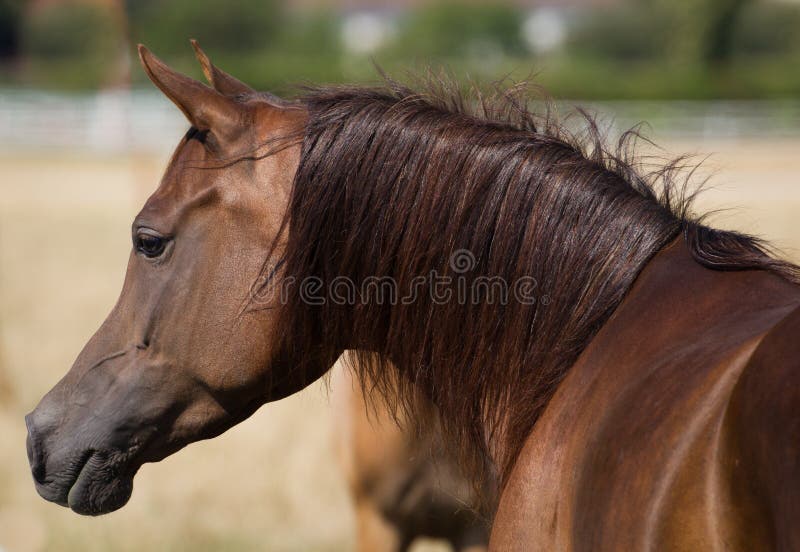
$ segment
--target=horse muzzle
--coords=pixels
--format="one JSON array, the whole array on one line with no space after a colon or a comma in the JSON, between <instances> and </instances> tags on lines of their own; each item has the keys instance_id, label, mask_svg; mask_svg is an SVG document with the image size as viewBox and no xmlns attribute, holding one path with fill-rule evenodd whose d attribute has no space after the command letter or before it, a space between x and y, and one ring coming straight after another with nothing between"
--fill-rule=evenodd
<instances>
[{"instance_id":1,"label":"horse muzzle","mask_svg":"<svg viewBox=\"0 0 800 552\"><path fill-rule=\"evenodd\" d=\"M32 474L37 492L44 499L69 508L77 513L85 515L100 515L120 508L127 503L132 493L133 477L141 464L136 461L139 446L134 444L123 450L111 447L91 446L78 440L79 434L69 435L53 429L52 425L42 422L42 416L38 408L25 417L28 433L26 447Z\"/></svg>"}]
</instances>

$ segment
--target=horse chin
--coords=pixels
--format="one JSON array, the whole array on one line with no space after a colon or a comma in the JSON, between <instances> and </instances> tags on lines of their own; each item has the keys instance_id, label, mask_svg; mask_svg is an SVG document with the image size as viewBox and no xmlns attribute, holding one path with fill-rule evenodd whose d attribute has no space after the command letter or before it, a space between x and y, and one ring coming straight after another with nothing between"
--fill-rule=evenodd
<instances>
[{"instance_id":1,"label":"horse chin","mask_svg":"<svg viewBox=\"0 0 800 552\"><path fill-rule=\"evenodd\" d=\"M133 473L129 474L114 473L116 470L105 465L93 465L94 455L84 466L68 493L67 498L67 504L71 510L79 514L95 516L113 512L126 504L131 496L133 488Z\"/></svg>"},{"instance_id":2,"label":"horse chin","mask_svg":"<svg viewBox=\"0 0 800 552\"><path fill-rule=\"evenodd\" d=\"M76 463L70 471L77 474L71 484L61 485L60 490L53 485L37 487L41 496L46 499L66 507L79 514L95 516L112 512L124 506L130 498L133 490L133 480L136 470L113 461L108 455L95 452L87 454L82 462Z\"/></svg>"}]
</instances>

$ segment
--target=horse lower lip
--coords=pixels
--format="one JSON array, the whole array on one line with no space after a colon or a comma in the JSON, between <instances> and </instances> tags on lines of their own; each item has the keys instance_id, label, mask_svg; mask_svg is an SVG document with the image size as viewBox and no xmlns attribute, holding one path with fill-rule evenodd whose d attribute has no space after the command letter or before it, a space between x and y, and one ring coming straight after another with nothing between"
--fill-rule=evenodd
<instances>
[{"instance_id":1,"label":"horse lower lip","mask_svg":"<svg viewBox=\"0 0 800 552\"><path fill-rule=\"evenodd\" d=\"M78 488L82 478L86 475L88 465L94 454L93 452L89 452L82 460L78 473L69 489L67 497L67 504L71 509L78 499L74 494L74 491Z\"/></svg>"}]
</instances>

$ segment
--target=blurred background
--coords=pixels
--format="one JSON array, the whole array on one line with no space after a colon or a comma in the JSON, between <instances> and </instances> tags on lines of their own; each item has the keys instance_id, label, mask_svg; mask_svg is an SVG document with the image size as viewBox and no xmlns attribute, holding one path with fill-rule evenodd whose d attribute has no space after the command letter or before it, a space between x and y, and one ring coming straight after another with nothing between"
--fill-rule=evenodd
<instances>
[{"instance_id":1,"label":"blurred background","mask_svg":"<svg viewBox=\"0 0 800 552\"><path fill-rule=\"evenodd\" d=\"M0 551L79 550L351 550L353 545L353 518L345 486L333 460L331 441L338 422L321 385L261 410L253 418L215 440L194 445L159 464L144 466L131 502L123 510L99 519L81 518L36 496L27 465L22 417L65 371L110 309L119 293L130 246L129 225L142 202L155 188L169 154L187 127L179 112L148 84L135 56L135 43L142 42L175 67L200 79L188 38L197 38L216 64L257 88L290 95L296 84L376 81L375 63L394 76L441 66L463 80L530 79L546 88L565 110L576 102L598 112L611 135L642 120L664 155L690 152L708 158L699 176L714 174L711 188L700 200L701 209L725 209L711 220L719 226L750 231L769 238L791 258L800 262L800 189L800 0L521 0L493 3L353 0L0 0ZM442 549L429 541L417 550Z\"/></svg>"}]
</instances>

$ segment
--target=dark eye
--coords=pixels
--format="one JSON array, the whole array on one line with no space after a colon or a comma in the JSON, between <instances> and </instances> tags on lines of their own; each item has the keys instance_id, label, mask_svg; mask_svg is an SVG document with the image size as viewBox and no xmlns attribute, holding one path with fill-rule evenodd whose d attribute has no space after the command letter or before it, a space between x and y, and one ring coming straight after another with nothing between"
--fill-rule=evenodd
<instances>
[{"instance_id":1,"label":"dark eye","mask_svg":"<svg viewBox=\"0 0 800 552\"><path fill-rule=\"evenodd\" d=\"M160 256L164 251L168 241L166 238L149 233L140 232L135 236L134 245L137 251L149 258L154 258Z\"/></svg>"}]
</instances>

